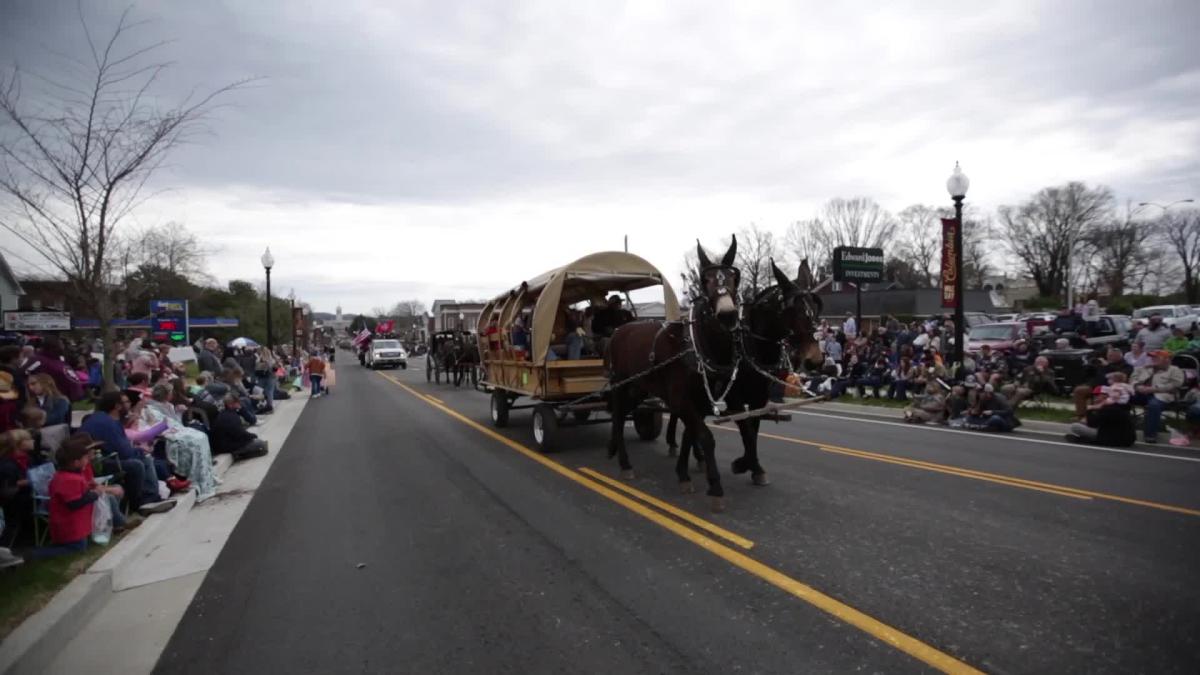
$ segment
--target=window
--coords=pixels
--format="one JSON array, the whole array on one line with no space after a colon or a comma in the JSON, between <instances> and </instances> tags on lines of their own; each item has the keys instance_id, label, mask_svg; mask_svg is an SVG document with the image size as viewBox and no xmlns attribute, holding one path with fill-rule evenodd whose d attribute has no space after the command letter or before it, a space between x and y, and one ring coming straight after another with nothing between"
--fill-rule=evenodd
<instances>
[{"instance_id":1,"label":"window","mask_svg":"<svg viewBox=\"0 0 1200 675\"><path fill-rule=\"evenodd\" d=\"M377 340L372 343L375 349L399 349L401 344L396 340Z\"/></svg>"}]
</instances>

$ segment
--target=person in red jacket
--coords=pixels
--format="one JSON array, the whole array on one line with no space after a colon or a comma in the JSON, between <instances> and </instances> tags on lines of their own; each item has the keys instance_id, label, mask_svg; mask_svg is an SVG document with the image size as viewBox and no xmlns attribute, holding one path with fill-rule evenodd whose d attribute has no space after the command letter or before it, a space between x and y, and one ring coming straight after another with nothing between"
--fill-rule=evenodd
<instances>
[{"instance_id":1,"label":"person in red jacket","mask_svg":"<svg viewBox=\"0 0 1200 675\"><path fill-rule=\"evenodd\" d=\"M84 473L92 448L99 443L88 443L85 439L73 438L65 441L56 454L57 470L49 485L50 503L49 532L52 545L35 550L34 557L41 559L85 550L92 531L92 520L94 504L104 493L98 486L94 486Z\"/></svg>"}]
</instances>

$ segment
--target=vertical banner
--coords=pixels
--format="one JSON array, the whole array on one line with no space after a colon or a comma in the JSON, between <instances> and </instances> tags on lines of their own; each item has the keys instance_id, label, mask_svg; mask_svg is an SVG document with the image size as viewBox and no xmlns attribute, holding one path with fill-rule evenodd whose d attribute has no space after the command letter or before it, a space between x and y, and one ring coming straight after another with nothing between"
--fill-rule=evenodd
<instances>
[{"instance_id":1,"label":"vertical banner","mask_svg":"<svg viewBox=\"0 0 1200 675\"><path fill-rule=\"evenodd\" d=\"M941 277L941 307L952 308L956 306L956 284L960 271L957 266L957 252L955 248L956 232L959 224L956 218L941 218L943 231Z\"/></svg>"}]
</instances>

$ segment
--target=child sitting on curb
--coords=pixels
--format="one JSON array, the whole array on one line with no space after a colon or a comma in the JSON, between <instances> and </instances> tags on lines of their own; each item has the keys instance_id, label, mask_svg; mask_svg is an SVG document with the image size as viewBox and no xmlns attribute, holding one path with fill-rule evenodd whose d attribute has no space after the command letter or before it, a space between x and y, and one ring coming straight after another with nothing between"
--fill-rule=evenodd
<instances>
[{"instance_id":1,"label":"child sitting on curb","mask_svg":"<svg viewBox=\"0 0 1200 675\"><path fill-rule=\"evenodd\" d=\"M41 559L78 552L85 550L92 531L92 520L94 504L104 494L100 489L91 487L84 471L89 461L91 450L82 439L71 438L64 443L57 453L57 470L49 485L50 503L49 529L52 545L38 549L34 553L34 557Z\"/></svg>"}]
</instances>

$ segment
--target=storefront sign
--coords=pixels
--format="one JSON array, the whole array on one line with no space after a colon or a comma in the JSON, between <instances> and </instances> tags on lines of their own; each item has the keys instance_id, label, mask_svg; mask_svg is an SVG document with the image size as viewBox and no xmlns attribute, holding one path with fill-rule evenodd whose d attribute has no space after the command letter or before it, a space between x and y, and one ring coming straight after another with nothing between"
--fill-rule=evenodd
<instances>
[{"instance_id":1,"label":"storefront sign","mask_svg":"<svg viewBox=\"0 0 1200 675\"><path fill-rule=\"evenodd\" d=\"M842 282L879 282L884 280L884 268L885 262L883 250L879 248L866 248L841 246L835 248L833 252L833 276L835 281Z\"/></svg>"},{"instance_id":2,"label":"storefront sign","mask_svg":"<svg viewBox=\"0 0 1200 675\"><path fill-rule=\"evenodd\" d=\"M4 316L4 330L16 332L33 331L66 331L71 329L71 323L70 314L65 312L39 312L5 311Z\"/></svg>"}]
</instances>

